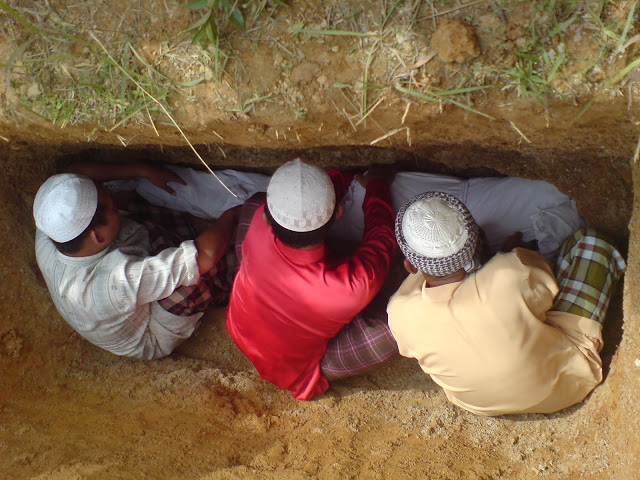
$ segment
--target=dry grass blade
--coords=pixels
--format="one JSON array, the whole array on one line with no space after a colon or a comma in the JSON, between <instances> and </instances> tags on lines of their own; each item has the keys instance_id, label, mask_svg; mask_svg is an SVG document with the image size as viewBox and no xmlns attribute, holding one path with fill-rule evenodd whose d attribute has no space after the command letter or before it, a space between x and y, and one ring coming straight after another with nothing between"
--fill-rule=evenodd
<instances>
[{"instance_id":1,"label":"dry grass blade","mask_svg":"<svg viewBox=\"0 0 640 480\"><path fill-rule=\"evenodd\" d=\"M381 104L384 99L385 98L381 95L372 107L368 109L367 113L363 116L360 119L356 124L356 126L360 125L360 123L366 122L366 118Z\"/></svg>"},{"instance_id":2,"label":"dry grass blade","mask_svg":"<svg viewBox=\"0 0 640 480\"><path fill-rule=\"evenodd\" d=\"M640 136L639 136L637 144L634 155L632 161L633 164L636 164L640 155Z\"/></svg>"},{"instance_id":3,"label":"dry grass blade","mask_svg":"<svg viewBox=\"0 0 640 480\"><path fill-rule=\"evenodd\" d=\"M511 121L510 120L510 124L513 129L527 142L531 144L532 143L518 127Z\"/></svg>"},{"instance_id":4,"label":"dry grass blade","mask_svg":"<svg viewBox=\"0 0 640 480\"><path fill-rule=\"evenodd\" d=\"M307 29L303 28L301 24L291 30L291 33L295 35L299 34L316 35L339 36L347 36L364 38L369 37L374 37L378 35L377 33L373 32L368 32L348 31L342 30L320 29Z\"/></svg>"},{"instance_id":5,"label":"dry grass blade","mask_svg":"<svg viewBox=\"0 0 640 480\"><path fill-rule=\"evenodd\" d=\"M393 130L378 138L369 143L371 144L369 145L374 145L379 142L388 138L402 131L407 130L408 132L408 127L402 127Z\"/></svg>"},{"instance_id":6,"label":"dry grass blade","mask_svg":"<svg viewBox=\"0 0 640 480\"><path fill-rule=\"evenodd\" d=\"M459 10L467 8L480 3L484 3L488 1L489 0L477 0L477 1L462 5L445 11L439 12L419 19L417 20L422 21L434 18L440 16L448 14Z\"/></svg>"},{"instance_id":7,"label":"dry grass blade","mask_svg":"<svg viewBox=\"0 0 640 480\"><path fill-rule=\"evenodd\" d=\"M405 121L410 109L411 105L411 103L407 102L406 105L404 113L402 117L401 124L403 124L404 126Z\"/></svg>"}]
</instances>

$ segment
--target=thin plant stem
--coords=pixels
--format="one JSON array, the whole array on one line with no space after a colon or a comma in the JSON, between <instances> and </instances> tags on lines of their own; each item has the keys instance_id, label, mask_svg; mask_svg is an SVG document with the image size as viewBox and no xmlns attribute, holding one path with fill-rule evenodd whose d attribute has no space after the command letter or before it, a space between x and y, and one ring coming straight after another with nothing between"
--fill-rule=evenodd
<instances>
[{"instance_id":1,"label":"thin plant stem","mask_svg":"<svg viewBox=\"0 0 640 480\"><path fill-rule=\"evenodd\" d=\"M164 106L163 104L152 95L122 67L115 60L97 37L91 32L89 32L92 38L96 41L114 65L120 69L130 80L136 84L138 88L154 102L158 105L163 112L170 120L179 132L199 160L204 166L230 194L237 198L239 198L233 191L229 189L203 159L197 151L184 132ZM221 139L224 139L214 131L212 132Z\"/></svg>"}]
</instances>

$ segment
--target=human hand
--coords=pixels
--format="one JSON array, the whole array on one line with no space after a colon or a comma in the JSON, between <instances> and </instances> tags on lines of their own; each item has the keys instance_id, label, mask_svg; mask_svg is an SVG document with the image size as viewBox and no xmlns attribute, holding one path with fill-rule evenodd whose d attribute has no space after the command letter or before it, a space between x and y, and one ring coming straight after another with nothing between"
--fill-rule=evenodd
<instances>
[{"instance_id":1,"label":"human hand","mask_svg":"<svg viewBox=\"0 0 640 480\"><path fill-rule=\"evenodd\" d=\"M394 165L375 165L370 167L366 174L362 175L355 175L355 179L360 183L362 187L366 189L368 184L371 180L378 179L384 180L388 184L390 184L394 177L396 172Z\"/></svg>"},{"instance_id":2,"label":"human hand","mask_svg":"<svg viewBox=\"0 0 640 480\"><path fill-rule=\"evenodd\" d=\"M519 231L513 234L506 239L505 240L500 250L500 251L505 252L509 252L516 248L524 248L536 251L538 247L537 240L534 239L526 242L522 240L523 234Z\"/></svg>"},{"instance_id":3,"label":"human hand","mask_svg":"<svg viewBox=\"0 0 640 480\"><path fill-rule=\"evenodd\" d=\"M144 178L146 178L157 187L162 189L175 197L177 192L167 183L174 182L184 185L186 185L185 181L175 173L168 168L149 165L145 169Z\"/></svg>"},{"instance_id":4,"label":"human hand","mask_svg":"<svg viewBox=\"0 0 640 480\"><path fill-rule=\"evenodd\" d=\"M220 234L214 223L197 236L194 242L197 250L197 255L196 259L198 266L200 275L210 271L213 267L214 268L220 256L220 251L222 243Z\"/></svg>"},{"instance_id":5,"label":"human hand","mask_svg":"<svg viewBox=\"0 0 640 480\"><path fill-rule=\"evenodd\" d=\"M242 205L238 205L227 210L221 215L220 220L227 219L229 216L229 220L234 224L238 222L242 208Z\"/></svg>"}]
</instances>

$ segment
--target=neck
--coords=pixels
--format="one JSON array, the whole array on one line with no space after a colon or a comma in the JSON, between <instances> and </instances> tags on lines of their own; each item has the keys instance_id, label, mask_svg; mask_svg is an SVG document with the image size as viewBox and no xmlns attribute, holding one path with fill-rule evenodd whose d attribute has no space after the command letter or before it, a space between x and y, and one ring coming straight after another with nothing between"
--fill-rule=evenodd
<instances>
[{"instance_id":1,"label":"neck","mask_svg":"<svg viewBox=\"0 0 640 480\"><path fill-rule=\"evenodd\" d=\"M110 244L106 245L98 245L84 246L79 250L73 253L65 254L66 256L71 257L86 257L90 256L95 255L107 249Z\"/></svg>"},{"instance_id":2,"label":"neck","mask_svg":"<svg viewBox=\"0 0 640 480\"><path fill-rule=\"evenodd\" d=\"M317 243L298 248L296 249L306 251L315 249L320 247L324 245L324 242L321 242Z\"/></svg>"},{"instance_id":3,"label":"neck","mask_svg":"<svg viewBox=\"0 0 640 480\"><path fill-rule=\"evenodd\" d=\"M423 272L423 276L425 279L426 284L428 288L459 282L465 279L468 274L464 269L461 269L448 275L439 277L428 274Z\"/></svg>"}]
</instances>

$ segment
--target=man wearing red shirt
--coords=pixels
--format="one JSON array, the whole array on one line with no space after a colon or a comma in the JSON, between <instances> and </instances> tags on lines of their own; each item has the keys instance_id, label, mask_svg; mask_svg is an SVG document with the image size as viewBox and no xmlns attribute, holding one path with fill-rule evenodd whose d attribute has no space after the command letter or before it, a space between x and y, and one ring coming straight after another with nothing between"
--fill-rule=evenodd
<instances>
[{"instance_id":1,"label":"man wearing red shirt","mask_svg":"<svg viewBox=\"0 0 640 480\"><path fill-rule=\"evenodd\" d=\"M353 175L334 171L325 172L298 159L281 166L273 175L267 190L267 200L255 210L239 253L241 264L234 284L227 316L227 328L233 340L251 361L261 377L284 389L289 389L296 399L308 400L328 389L328 380L355 374L385 360L397 352L395 344L387 334L388 328L376 328L384 319L365 319L358 315L380 290L390 269L397 246L394 233L394 213L392 209L388 182L392 179L387 171L373 170L359 180L366 189L364 204L365 230L363 240L352 256L339 259L326 248L324 238L334 219L341 215L342 207L339 202L351 181ZM345 338L359 338L370 356L354 362L361 365L348 365L340 372L333 368L341 359L325 358L328 344L332 339L349 351L355 348L339 341L341 336Z\"/></svg>"}]
</instances>

